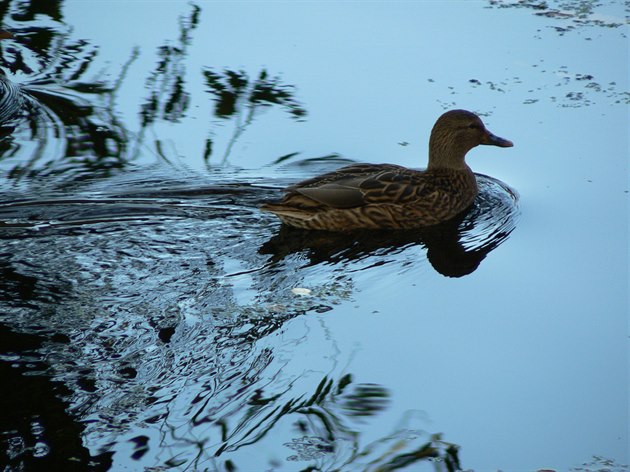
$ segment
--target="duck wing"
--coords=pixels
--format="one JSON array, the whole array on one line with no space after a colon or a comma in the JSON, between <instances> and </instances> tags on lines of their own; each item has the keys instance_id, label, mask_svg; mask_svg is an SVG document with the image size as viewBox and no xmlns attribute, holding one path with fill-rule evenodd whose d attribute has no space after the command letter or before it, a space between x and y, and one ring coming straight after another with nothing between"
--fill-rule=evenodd
<instances>
[{"instance_id":1,"label":"duck wing","mask_svg":"<svg viewBox=\"0 0 630 472\"><path fill-rule=\"evenodd\" d=\"M311 180L302 182L291 188L291 193L287 195L287 199L297 194L329 207L342 209L357 207L372 203L402 204L420 198L422 194L432 191L427 187L427 180L422 172L416 171L393 165L357 165L347 167Z\"/></svg>"},{"instance_id":2,"label":"duck wing","mask_svg":"<svg viewBox=\"0 0 630 472\"><path fill-rule=\"evenodd\" d=\"M309 179L301 181L285 189L289 192L296 190L298 188L317 187L329 183L337 182L347 178L353 178L368 177L379 173L385 170L400 171L402 172L408 169L401 166L390 164L371 164L362 163L345 166L327 173L325 173Z\"/></svg>"}]
</instances>

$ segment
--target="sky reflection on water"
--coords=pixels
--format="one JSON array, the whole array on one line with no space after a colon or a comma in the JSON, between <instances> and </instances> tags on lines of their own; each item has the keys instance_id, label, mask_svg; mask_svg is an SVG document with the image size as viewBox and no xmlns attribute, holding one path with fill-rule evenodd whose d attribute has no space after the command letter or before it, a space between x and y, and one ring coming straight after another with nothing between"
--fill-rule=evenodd
<instances>
[{"instance_id":1,"label":"sky reflection on water","mask_svg":"<svg viewBox=\"0 0 630 472\"><path fill-rule=\"evenodd\" d=\"M2 40L3 58L10 63L19 53L32 72L16 70L8 78L26 86L46 111L35 118L22 116L0 150L2 200L0 205L2 324L21 334L51 333L33 355L50 363L49 376L66 384L65 407L77 420L88 420L81 435L90 455L113 452L113 467L201 466L223 470L256 470L263 463L274 470L297 470L314 464L322 470L364 470L368 460L399 459L392 446L399 440L418 455L427 441L443 459L451 443L460 447L461 467L474 470L570 469L600 456L613 460L618 471L628 462L628 125L627 28L623 3L613 1L586 12L593 3L550 2L546 11L511 2L309 2L201 2L195 5L66 1L55 15L39 14L28 21L17 2L9 2L2 26L16 30L17 40ZM518 223L508 218L500 225L508 235L466 277L443 277L427 253L425 240L358 246L356 254L334 245L268 254L262 248L279 234L276 220L257 211L257 204L283 185L349 159L424 167L429 130L443 109L468 108L481 114L489 128L516 143L509 155L486 147L471 151L467 161L475 171L503 180L521 194ZM50 43L40 55L28 48L29 26L51 30ZM472 245L483 243L497 220L479 213L491 229L460 235ZM271 86L261 102L251 100L261 77ZM293 295L295 287L312 290L310 296ZM20 361L2 349L4 363Z\"/></svg>"}]
</instances>

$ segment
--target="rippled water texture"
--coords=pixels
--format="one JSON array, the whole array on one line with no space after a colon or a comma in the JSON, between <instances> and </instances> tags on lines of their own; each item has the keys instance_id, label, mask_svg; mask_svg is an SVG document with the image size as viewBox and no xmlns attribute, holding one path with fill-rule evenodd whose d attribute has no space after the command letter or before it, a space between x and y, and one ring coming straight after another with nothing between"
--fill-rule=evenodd
<instances>
[{"instance_id":1,"label":"rippled water texture","mask_svg":"<svg viewBox=\"0 0 630 472\"><path fill-rule=\"evenodd\" d=\"M349 373L333 379L324 373L330 369L290 360L301 352L299 342L321 334L305 332L286 336L291 320L312 313L332 312L335 306L353 297L354 274L388 264L397 273L428 258L436 271L455 278L473 272L484 257L507 237L514 227L516 196L497 181L481 177L481 194L473 210L460 223L409 234L335 235L278 229L269 215L263 220L256 206L276 191L250 182L207 183L202 181L134 181L110 185L108 193L77 195L75 199L32 199L1 205L7 270L20 275L17 281L25 291L25 278L34 281L31 294L11 309L12 329L28 330L37 325L39 331L61 339L42 348L56 378L62 378L73 387L73 411L83 418L101 418L86 427L85 436L96 444L116 440L133 425L136 435L159 441L160 447L146 451L148 464L167 459L206 467L215 455L227 455L261 439L276 422L304 422L303 435L291 435L290 448L307 459L320 456L310 448L327 448L335 452L330 465L359 461L354 451L361 428L346 423L356 417L371 416L386 406L389 393L383 386L355 383ZM202 439L204 448L189 453L187 445ZM164 457L164 449L179 451L175 458ZM2 287L7 300L16 285ZM170 430L169 435L156 439L156 430ZM321 384L313 391L314 379Z\"/></svg>"},{"instance_id":2,"label":"rippled water texture","mask_svg":"<svg viewBox=\"0 0 630 472\"><path fill-rule=\"evenodd\" d=\"M627 470L628 380L627 349L627 56L627 5L619 2L481 2L335 3L21 2L11 0L0 6L1 26L13 34L0 33L0 287L1 470L215 470L219 471L566 470ZM414 167L424 166L428 134L435 119L447 108L474 109L493 132L516 142L511 150L479 146L467 158L477 176L480 192L470 211L444 224L415 231L373 231L337 234L289 229L258 207L291 183L354 162L388 162Z\"/></svg>"}]
</instances>

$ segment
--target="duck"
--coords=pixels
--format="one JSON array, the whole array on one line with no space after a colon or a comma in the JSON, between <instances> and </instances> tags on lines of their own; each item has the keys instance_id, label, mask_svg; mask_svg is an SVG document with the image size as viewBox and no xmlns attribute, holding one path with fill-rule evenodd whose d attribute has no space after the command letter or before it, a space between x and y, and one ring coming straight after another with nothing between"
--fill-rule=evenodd
<instances>
[{"instance_id":1,"label":"duck","mask_svg":"<svg viewBox=\"0 0 630 472\"><path fill-rule=\"evenodd\" d=\"M431 132L429 142L428 164L426 170L416 170L393 164L353 164L300 182L285 189L283 199L266 202L261 206L261 210L275 214L284 224L297 229L345 232L360 230L406 230L432 226L451 220L471 207L478 193L476 177L465 161L466 153L478 145L491 145L501 147L513 147L512 141L496 136L487 129L479 116L467 110L455 109L443 113L436 121Z\"/></svg>"}]
</instances>

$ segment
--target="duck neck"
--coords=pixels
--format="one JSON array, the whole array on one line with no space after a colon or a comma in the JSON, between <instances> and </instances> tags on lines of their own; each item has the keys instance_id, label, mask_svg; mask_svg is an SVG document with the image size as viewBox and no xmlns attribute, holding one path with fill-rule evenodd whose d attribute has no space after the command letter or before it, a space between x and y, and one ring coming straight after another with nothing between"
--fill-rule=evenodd
<instances>
[{"instance_id":1,"label":"duck neck","mask_svg":"<svg viewBox=\"0 0 630 472\"><path fill-rule=\"evenodd\" d=\"M429 148L429 154L428 169L442 169L466 171L471 171L465 161L465 157L470 148L468 146L446 139L442 139L432 135L430 139Z\"/></svg>"}]
</instances>

